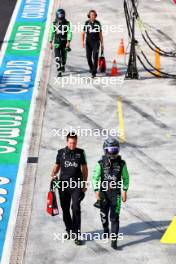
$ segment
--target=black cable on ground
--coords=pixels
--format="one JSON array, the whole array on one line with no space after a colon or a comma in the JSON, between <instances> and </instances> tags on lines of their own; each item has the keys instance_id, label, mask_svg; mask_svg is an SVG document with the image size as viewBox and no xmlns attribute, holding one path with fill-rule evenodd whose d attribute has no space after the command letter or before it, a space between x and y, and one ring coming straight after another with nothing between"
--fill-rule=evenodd
<instances>
[{"instance_id":1,"label":"black cable on ground","mask_svg":"<svg viewBox=\"0 0 176 264\"><path fill-rule=\"evenodd\" d=\"M137 57L144 69L154 76L158 78L158 77L163 78L176 78L176 75L167 73L162 71L161 71L152 65L143 51L141 49L141 53L148 64L155 70L162 75L159 76L147 68L142 60L138 54L137 53ZM127 25L129 36L129 38L132 31L130 20L130 14L128 8L128 6L126 0L124 2L124 8ZM168 52L163 51L158 47L155 44L155 43L150 40L153 45L158 49L158 53L163 56L170 57L175 57L172 51L167 53ZM135 5L134 0L131 0L134 11L135 17L140 20L139 14ZM143 38L144 40L151 49L155 52L156 52L156 49L153 48L147 40L143 33L142 34L142 30L140 30ZM146 35L148 35L148 38L150 38L146 30L145 31ZM132 15L131 18L132 20Z\"/></svg>"},{"instance_id":2,"label":"black cable on ground","mask_svg":"<svg viewBox=\"0 0 176 264\"><path fill-rule=\"evenodd\" d=\"M146 39L143 33L141 31L141 34L144 40L151 50L155 52L156 50L157 49L158 49L158 53L162 56L167 57L176 57L176 55L171 55L171 53L167 53L163 52L160 48L156 46L154 49Z\"/></svg>"},{"instance_id":3,"label":"black cable on ground","mask_svg":"<svg viewBox=\"0 0 176 264\"><path fill-rule=\"evenodd\" d=\"M160 50L160 51L164 53L173 55L175 58L176 54L176 50L175 52L173 51L167 52L159 48L152 40L149 35L147 31L145 30L146 35L150 41L153 45L154 46Z\"/></svg>"},{"instance_id":4,"label":"black cable on ground","mask_svg":"<svg viewBox=\"0 0 176 264\"><path fill-rule=\"evenodd\" d=\"M172 78L176 78L176 75L167 73L159 70L150 63L150 62L142 50L141 49L141 53L147 62L153 69L162 74Z\"/></svg>"},{"instance_id":5,"label":"black cable on ground","mask_svg":"<svg viewBox=\"0 0 176 264\"><path fill-rule=\"evenodd\" d=\"M167 76L163 76L161 75L159 76L147 68L143 62L142 61L139 55L137 55L137 57L144 69L152 75L158 78L167 78L165 79L169 78L171 78Z\"/></svg>"},{"instance_id":6,"label":"black cable on ground","mask_svg":"<svg viewBox=\"0 0 176 264\"><path fill-rule=\"evenodd\" d=\"M155 48L159 49L161 53L160 55L164 56L168 56L169 57L168 55L170 55L170 57L174 57L176 56L176 52L172 51L169 51L167 52L158 47L151 38L148 33L146 29L145 31L146 35L152 44L154 47L155 45ZM140 17L136 6L134 2L134 0L131 0L134 10L134 12L136 19L140 19L138 20L142 21ZM149 45L148 41L147 44ZM149 46L150 48L152 47L150 46Z\"/></svg>"}]
</instances>

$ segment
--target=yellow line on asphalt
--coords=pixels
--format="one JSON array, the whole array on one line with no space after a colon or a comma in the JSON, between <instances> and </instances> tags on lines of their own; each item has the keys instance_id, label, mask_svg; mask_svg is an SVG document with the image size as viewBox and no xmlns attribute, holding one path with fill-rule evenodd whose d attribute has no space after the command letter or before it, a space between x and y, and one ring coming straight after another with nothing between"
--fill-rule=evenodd
<instances>
[{"instance_id":1,"label":"yellow line on asphalt","mask_svg":"<svg viewBox=\"0 0 176 264\"><path fill-rule=\"evenodd\" d=\"M119 126L119 139L121 143L124 143L126 140L124 125L123 110L122 104L122 100L120 96L118 96L117 101L117 110L118 114Z\"/></svg>"}]
</instances>

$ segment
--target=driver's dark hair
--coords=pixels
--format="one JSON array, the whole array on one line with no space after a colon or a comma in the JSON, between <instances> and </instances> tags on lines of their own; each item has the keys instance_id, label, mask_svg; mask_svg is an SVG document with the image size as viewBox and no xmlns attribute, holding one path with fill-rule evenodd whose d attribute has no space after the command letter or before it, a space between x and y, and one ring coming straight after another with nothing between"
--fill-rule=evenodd
<instances>
[{"instance_id":1,"label":"driver's dark hair","mask_svg":"<svg viewBox=\"0 0 176 264\"><path fill-rule=\"evenodd\" d=\"M66 138L68 142L69 137L70 138L78 140L77 139L77 134L73 131L68 133Z\"/></svg>"}]
</instances>

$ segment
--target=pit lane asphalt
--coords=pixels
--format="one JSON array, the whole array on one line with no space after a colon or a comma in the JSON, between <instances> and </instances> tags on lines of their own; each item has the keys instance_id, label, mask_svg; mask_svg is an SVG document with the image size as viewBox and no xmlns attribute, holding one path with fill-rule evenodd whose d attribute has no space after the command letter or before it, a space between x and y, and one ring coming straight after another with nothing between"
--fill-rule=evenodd
<instances>
[{"instance_id":1,"label":"pit lane asphalt","mask_svg":"<svg viewBox=\"0 0 176 264\"><path fill-rule=\"evenodd\" d=\"M143 70L139 63L140 80L128 80L121 84L110 84L111 77L103 77L98 74L97 80L102 81L106 78L110 81L107 86L95 80L88 84L81 84L77 82L89 74L85 57L85 50L81 49L80 33L75 33L72 43L72 51L68 56L68 62L67 71L62 79L56 82L55 78L56 72L54 58L51 67L50 80L48 86L48 93L46 109L44 120L33 206L26 249L25 264L74 263L84 263L89 264L94 262L98 264L111 263L120 263L135 264L139 263L156 264L174 264L176 260L175 245L161 245L160 239L175 214L175 207L174 198L176 185L175 180L175 151L176 93L174 80L155 79ZM126 141L121 147L121 154L127 162L130 178L130 186L127 203L122 205L121 216L120 233L124 233L124 239L119 242L119 251L115 251L110 248L110 244L92 240L86 241L85 245L78 247L71 241L62 242L56 239L56 235L65 231L61 213L59 217L50 217L46 212L47 193L49 186L49 176L56 157L57 149L65 146L65 139L54 135L53 129L69 129L70 126L91 129L116 128L119 123L117 109L117 102L119 95L122 100ZM124 32L117 32L105 35L105 54L110 71L112 60L116 58L122 74L126 68L123 58L117 57L116 52L120 39L124 38L126 46L128 42L123 7L123 1L97 1L93 4L86 0L73 2L69 0L62 5L67 10L67 16L74 25L78 22L83 23L89 9L93 8L97 10L99 20L104 24L124 25ZM175 21L175 8L168 0L164 3L140 1L139 9L142 17L150 29L154 27L161 30L165 34L169 35L169 39L160 34L157 30L151 32L154 38L163 48L169 47L174 48L176 34L173 26ZM95 199L93 191L90 187L82 204L82 231L91 233L102 232L99 213L93 206ZM90 179L97 160L101 157L103 138L93 136L79 137L79 146L86 150L88 162ZM163 69L171 70L173 66L172 60L161 59ZM76 77L77 83L71 84L71 74ZM144 47L150 58L154 62L154 56ZM61 87L64 79L69 82ZM139 32L137 32L138 37L143 45Z\"/></svg>"}]
</instances>

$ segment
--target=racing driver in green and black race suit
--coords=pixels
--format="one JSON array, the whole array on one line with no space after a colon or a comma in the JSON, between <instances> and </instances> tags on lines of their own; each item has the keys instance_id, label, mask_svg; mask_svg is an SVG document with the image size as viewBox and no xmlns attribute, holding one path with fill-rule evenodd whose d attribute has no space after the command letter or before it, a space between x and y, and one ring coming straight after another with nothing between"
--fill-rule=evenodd
<instances>
[{"instance_id":1,"label":"racing driver in green and black race suit","mask_svg":"<svg viewBox=\"0 0 176 264\"><path fill-rule=\"evenodd\" d=\"M58 77L62 76L62 72L65 72L65 68L67 57L67 52L71 51L70 47L70 43L72 39L72 33L71 24L70 22L66 20L66 17L65 10L61 9L58 9L56 13L56 17L54 22L52 24L50 31L50 35L49 39L50 43L50 48L52 49L54 43L54 48L56 61L56 65L58 73Z\"/></svg>"},{"instance_id":2,"label":"racing driver in green and black race suit","mask_svg":"<svg viewBox=\"0 0 176 264\"><path fill-rule=\"evenodd\" d=\"M111 237L111 247L117 250L117 244L119 229L119 219L121 204L121 200L126 203L127 197L127 193L129 186L129 176L126 163L119 154L120 146L118 140L114 138L110 137L105 140L103 147L104 151L104 154L101 159L97 163L92 178L94 191L95 191L97 200L96 205L99 205L101 219L104 230L104 237ZM109 211L110 213L111 229L111 233L109 233Z\"/></svg>"}]
</instances>

